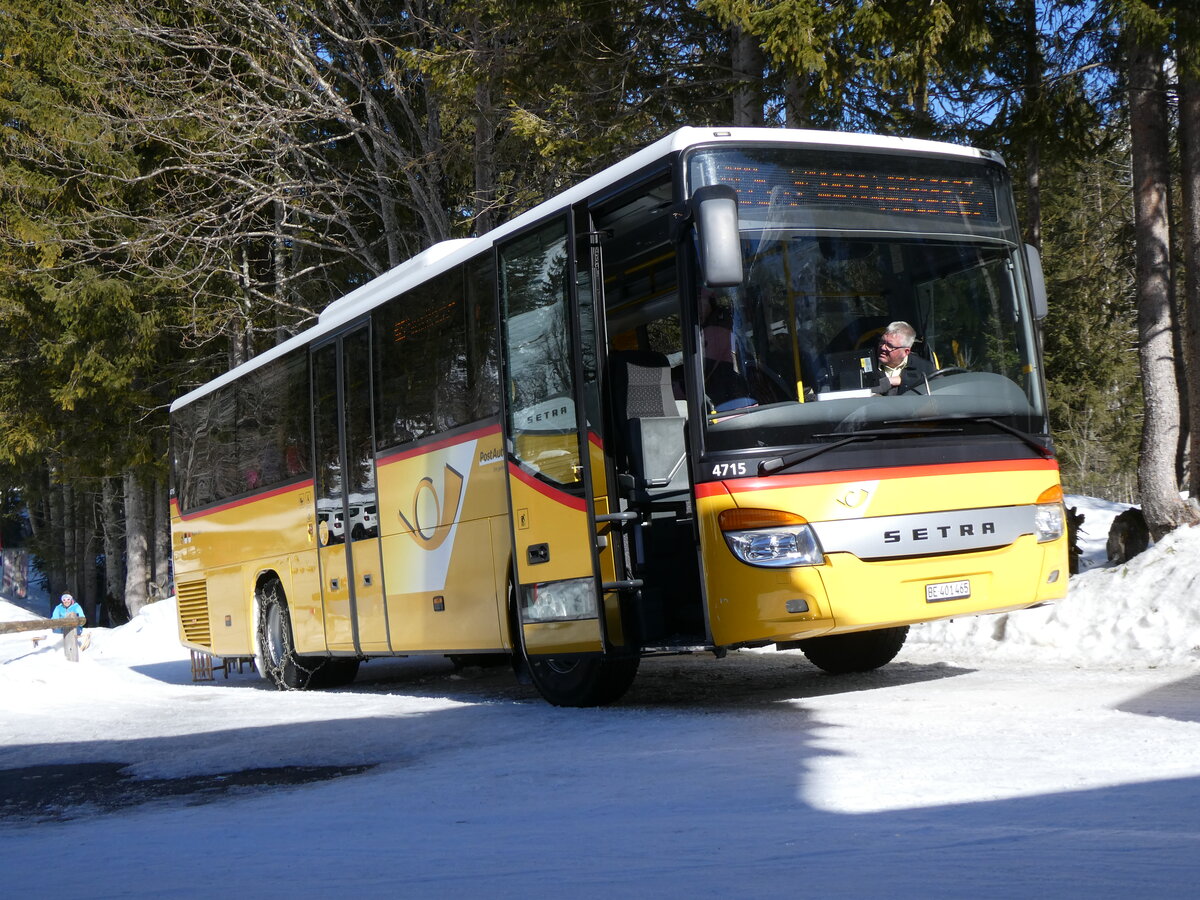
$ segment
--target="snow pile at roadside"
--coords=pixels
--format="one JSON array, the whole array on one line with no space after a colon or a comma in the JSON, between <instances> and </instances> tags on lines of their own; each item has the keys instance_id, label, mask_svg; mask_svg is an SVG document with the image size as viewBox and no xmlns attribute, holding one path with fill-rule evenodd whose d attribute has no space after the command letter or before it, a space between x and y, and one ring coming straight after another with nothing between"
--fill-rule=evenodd
<instances>
[{"instance_id":1,"label":"snow pile at roadside","mask_svg":"<svg viewBox=\"0 0 1200 900\"><path fill-rule=\"evenodd\" d=\"M113 629L94 629L93 634L93 646L88 652L97 657L132 657L136 651L143 662L162 662L188 658L188 651L180 643L176 601L174 597L146 605L133 620L123 626Z\"/></svg>"},{"instance_id":2,"label":"snow pile at roadside","mask_svg":"<svg viewBox=\"0 0 1200 900\"><path fill-rule=\"evenodd\" d=\"M1200 663L1200 528L1182 527L1124 565L1107 567L1085 548L1085 562L1093 566L1071 579L1067 598L1044 607L995 616L983 616L918 625L910 631L909 642L982 650L1009 658L1064 661L1081 666L1091 664L1141 666ZM1107 535L1107 522L1100 507L1091 507L1087 513L1093 545L1097 542L1096 534ZM1108 513L1125 508L1109 504Z\"/></svg>"},{"instance_id":3,"label":"snow pile at roadside","mask_svg":"<svg viewBox=\"0 0 1200 900\"><path fill-rule=\"evenodd\" d=\"M141 666L188 660L188 651L179 642L175 599L171 598L147 606L129 623L118 628L85 628L88 649L81 651L79 663L68 662L63 651L63 638L49 629L0 635L0 692L9 680L27 690L33 685L61 683L63 667L67 667L72 678L82 677L90 682L130 677L125 671L126 666ZM0 622L29 620L35 617L28 610L0 599Z\"/></svg>"}]
</instances>

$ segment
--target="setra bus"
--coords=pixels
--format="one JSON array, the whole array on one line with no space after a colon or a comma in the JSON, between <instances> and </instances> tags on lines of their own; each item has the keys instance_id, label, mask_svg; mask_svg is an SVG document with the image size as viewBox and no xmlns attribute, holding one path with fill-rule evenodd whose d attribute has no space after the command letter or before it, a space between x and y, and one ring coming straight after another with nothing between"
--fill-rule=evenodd
<instances>
[{"instance_id":1,"label":"setra bus","mask_svg":"<svg viewBox=\"0 0 1200 900\"><path fill-rule=\"evenodd\" d=\"M330 305L312 328L180 398L171 406L172 534L181 640L196 652L258 659L260 673L284 689L347 684L370 657L440 654L460 660L506 660L552 704L584 706L613 702L629 688L643 656L769 646L798 649L828 673L870 670L892 660L912 623L1027 607L1065 596L1068 568L1062 493L1048 429L1038 327L1047 305L1038 255L1020 240L1008 174L995 153L920 140L794 130L683 128L481 237L440 243ZM899 322L911 325L913 381L896 390L880 378L878 344Z\"/></svg>"}]
</instances>

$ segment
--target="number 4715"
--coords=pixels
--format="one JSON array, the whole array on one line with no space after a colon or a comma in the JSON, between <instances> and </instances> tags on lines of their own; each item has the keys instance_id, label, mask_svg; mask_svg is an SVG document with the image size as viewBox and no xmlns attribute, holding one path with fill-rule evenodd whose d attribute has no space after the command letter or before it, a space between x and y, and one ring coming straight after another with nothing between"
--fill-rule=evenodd
<instances>
[{"instance_id":1,"label":"number 4715","mask_svg":"<svg viewBox=\"0 0 1200 900\"><path fill-rule=\"evenodd\" d=\"M711 473L713 477L723 478L737 476L742 476L747 474L747 466L745 462L732 462L728 463L714 463Z\"/></svg>"}]
</instances>

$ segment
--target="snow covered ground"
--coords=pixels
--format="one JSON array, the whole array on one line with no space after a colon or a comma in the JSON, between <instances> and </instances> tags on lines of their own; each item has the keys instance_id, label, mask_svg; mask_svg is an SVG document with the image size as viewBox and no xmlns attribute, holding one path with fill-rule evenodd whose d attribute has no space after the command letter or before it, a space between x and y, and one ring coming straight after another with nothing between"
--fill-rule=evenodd
<instances>
[{"instance_id":1,"label":"snow covered ground","mask_svg":"<svg viewBox=\"0 0 1200 900\"><path fill-rule=\"evenodd\" d=\"M122 629L96 629L80 663L67 663L56 639L35 649L27 635L0 635L0 895L15 897L196 897L240 893L261 898L349 896L537 896L1193 897L1200 866L1200 528L1178 531L1123 567L1104 566L1104 540L1117 506L1070 497L1085 513L1086 571L1073 579L1069 599L1048 608L916 627L897 661L870 675L830 679L792 650L647 660L625 701L605 710L563 710L548 706L504 669L455 671L443 660L372 661L349 691L279 694L248 673L193 685L187 655L177 643L173 602L158 603ZM25 619L27 612L0 601L0 619Z\"/></svg>"}]
</instances>

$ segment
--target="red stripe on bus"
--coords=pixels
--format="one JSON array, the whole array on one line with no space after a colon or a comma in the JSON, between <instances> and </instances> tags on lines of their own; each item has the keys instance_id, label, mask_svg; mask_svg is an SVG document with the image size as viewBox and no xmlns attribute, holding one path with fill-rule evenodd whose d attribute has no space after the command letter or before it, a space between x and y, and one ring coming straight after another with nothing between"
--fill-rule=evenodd
<instances>
[{"instance_id":1,"label":"red stripe on bus","mask_svg":"<svg viewBox=\"0 0 1200 900\"><path fill-rule=\"evenodd\" d=\"M892 480L910 478L1025 471L1057 471L1057 462L1053 460L1012 460L1003 461L939 464L925 466L829 471L791 475L783 475L755 478L732 479L727 481L702 483L696 486L697 497L706 498L729 493L734 494L773 489L805 487L856 481Z\"/></svg>"},{"instance_id":2,"label":"red stripe on bus","mask_svg":"<svg viewBox=\"0 0 1200 900\"><path fill-rule=\"evenodd\" d=\"M510 462L507 467L510 475L549 499L583 513L586 509L585 500L581 497L576 497L554 488L522 470L516 465Z\"/></svg>"},{"instance_id":3,"label":"red stripe on bus","mask_svg":"<svg viewBox=\"0 0 1200 900\"><path fill-rule=\"evenodd\" d=\"M185 521L202 518L213 514L248 505L277 496L296 491L313 488L314 482L311 478L305 481L290 483L276 488L227 502L190 513L179 513L179 518ZM178 509L176 500L171 500L172 505Z\"/></svg>"},{"instance_id":4,"label":"red stripe on bus","mask_svg":"<svg viewBox=\"0 0 1200 900\"><path fill-rule=\"evenodd\" d=\"M385 465L405 459L413 458L422 455L483 438L500 432L500 425L491 425L468 433L447 438L418 446L413 448L391 453L379 458L378 465Z\"/></svg>"}]
</instances>

